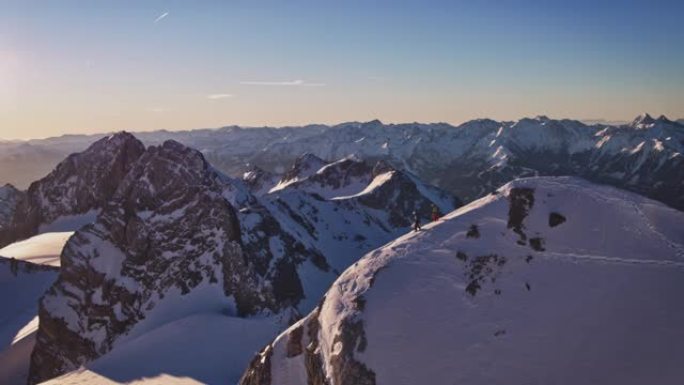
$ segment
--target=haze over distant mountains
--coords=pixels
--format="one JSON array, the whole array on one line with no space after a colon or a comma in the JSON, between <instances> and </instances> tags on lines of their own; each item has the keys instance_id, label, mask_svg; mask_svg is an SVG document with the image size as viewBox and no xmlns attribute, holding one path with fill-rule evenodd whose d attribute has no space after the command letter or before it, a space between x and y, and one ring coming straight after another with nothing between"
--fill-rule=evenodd
<instances>
[{"instance_id":1,"label":"haze over distant mountains","mask_svg":"<svg viewBox=\"0 0 684 385\"><path fill-rule=\"evenodd\" d=\"M471 201L517 177L540 175L571 175L624 188L653 198L680 209L684 208L684 187L676 181L683 179L684 125L661 116L657 118L644 113L629 123L617 126L602 124L589 125L575 120L558 120L540 116L512 122L499 122L487 119L473 120L457 126L442 123L430 124L413 123L401 124L384 124L377 120L363 123L352 122L332 126L320 125L274 128L244 128L233 126L216 129L202 129L186 131L154 131L135 134L148 146L171 139L200 150L215 167L230 175L237 176L256 167L271 172L282 173L300 155L310 152L329 162L349 156L371 161L384 160L413 172L424 180L443 188L466 201ZM102 135L67 135L62 137L22 142L0 143L0 182L10 183L25 189L30 182L46 174L67 154L82 150Z\"/></svg>"}]
</instances>

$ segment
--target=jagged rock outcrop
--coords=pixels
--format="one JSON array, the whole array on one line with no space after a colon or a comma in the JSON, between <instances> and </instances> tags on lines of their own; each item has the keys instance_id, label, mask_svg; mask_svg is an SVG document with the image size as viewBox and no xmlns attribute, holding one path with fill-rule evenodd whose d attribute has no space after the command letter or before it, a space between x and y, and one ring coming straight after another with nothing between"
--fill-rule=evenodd
<instances>
[{"instance_id":1,"label":"jagged rock outcrop","mask_svg":"<svg viewBox=\"0 0 684 385\"><path fill-rule=\"evenodd\" d=\"M286 183L293 180L306 178L315 173L322 167L328 163L314 154L306 153L297 158L291 168L283 176L281 182Z\"/></svg>"},{"instance_id":2,"label":"jagged rock outcrop","mask_svg":"<svg viewBox=\"0 0 684 385\"><path fill-rule=\"evenodd\" d=\"M63 161L47 176L33 183L17 203L10 223L0 234L0 247L36 234L40 226L51 223L61 217L82 214L95 210L100 210L107 204L130 169L144 150L144 145L132 135L124 131L98 140L83 152L70 155Z\"/></svg>"},{"instance_id":3,"label":"jagged rock outcrop","mask_svg":"<svg viewBox=\"0 0 684 385\"><path fill-rule=\"evenodd\" d=\"M167 297L183 296L204 285L220 285L226 297L226 308L230 309L230 297L234 303L236 315L245 315L277 306L270 287L257 278L254 268L241 248L240 226L234 209L223 196L224 184L199 152L170 141L158 147L150 147L130 169L113 196L95 222L78 231L67 244L62 255L62 266L58 280L40 302L40 327L31 362L30 383L38 383L75 368L107 352L118 338L126 333Z\"/></svg>"},{"instance_id":4,"label":"jagged rock outcrop","mask_svg":"<svg viewBox=\"0 0 684 385\"><path fill-rule=\"evenodd\" d=\"M304 153L304 154L296 158L290 169L283 174L276 186L271 190L278 190L297 182L305 179L316 173L319 169L327 164L324 160L310 153Z\"/></svg>"},{"instance_id":5,"label":"jagged rock outcrop","mask_svg":"<svg viewBox=\"0 0 684 385\"><path fill-rule=\"evenodd\" d=\"M266 193L276 185L278 184L280 178L274 174L257 167L252 167L249 171L245 172L242 179L252 192L256 195L262 195Z\"/></svg>"},{"instance_id":6,"label":"jagged rock outcrop","mask_svg":"<svg viewBox=\"0 0 684 385\"><path fill-rule=\"evenodd\" d=\"M462 204L460 200L436 188L421 183L407 173L397 170L391 170L376 176L372 183L377 184L377 188L372 189L366 194L361 194L356 198L362 204L371 208L382 210L388 214L388 222L395 227L409 227L412 222L412 212L416 211L422 218L430 218L432 206L436 205L441 213L449 212Z\"/></svg>"},{"instance_id":7,"label":"jagged rock outcrop","mask_svg":"<svg viewBox=\"0 0 684 385\"><path fill-rule=\"evenodd\" d=\"M0 187L0 233L9 225L13 217L18 202L22 196L22 192L9 183L4 186Z\"/></svg>"},{"instance_id":8,"label":"jagged rock outcrop","mask_svg":"<svg viewBox=\"0 0 684 385\"><path fill-rule=\"evenodd\" d=\"M322 190L334 191L338 196L342 196L346 192L350 193L360 186L367 186L375 175L372 174L372 169L367 163L354 158L344 158L344 159L328 164L323 167L315 174L307 178L307 183L311 185L309 188L318 188Z\"/></svg>"}]
</instances>

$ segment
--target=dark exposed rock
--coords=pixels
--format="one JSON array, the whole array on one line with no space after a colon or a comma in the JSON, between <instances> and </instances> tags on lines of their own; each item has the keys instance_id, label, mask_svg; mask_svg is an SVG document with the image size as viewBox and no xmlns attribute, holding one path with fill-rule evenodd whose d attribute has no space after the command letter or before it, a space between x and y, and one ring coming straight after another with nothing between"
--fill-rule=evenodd
<instances>
[{"instance_id":1,"label":"dark exposed rock","mask_svg":"<svg viewBox=\"0 0 684 385\"><path fill-rule=\"evenodd\" d=\"M294 180L308 177L312 175L327 163L315 155L310 153L306 153L297 158L291 168L283 176L280 183L285 183Z\"/></svg>"},{"instance_id":2,"label":"dark exposed rock","mask_svg":"<svg viewBox=\"0 0 684 385\"><path fill-rule=\"evenodd\" d=\"M287 349L286 356L289 358L298 356L303 353L302 339L303 333L303 326L299 326L291 331L288 336Z\"/></svg>"},{"instance_id":3,"label":"dark exposed rock","mask_svg":"<svg viewBox=\"0 0 684 385\"><path fill-rule=\"evenodd\" d=\"M10 184L6 184L5 186L0 187L0 232L2 232L5 228L9 226L14 214L18 201L23 197L23 193Z\"/></svg>"},{"instance_id":4,"label":"dark exposed rock","mask_svg":"<svg viewBox=\"0 0 684 385\"><path fill-rule=\"evenodd\" d=\"M468 284L465 289L466 292L472 296L476 296L477 292L481 287L481 286L478 280L471 280Z\"/></svg>"},{"instance_id":5,"label":"dark exposed rock","mask_svg":"<svg viewBox=\"0 0 684 385\"><path fill-rule=\"evenodd\" d=\"M534 237L536 238L532 238L529 240L530 246L533 250L538 251L545 251L544 244L544 239L539 237Z\"/></svg>"},{"instance_id":6,"label":"dark exposed rock","mask_svg":"<svg viewBox=\"0 0 684 385\"><path fill-rule=\"evenodd\" d=\"M479 229L477 225L473 224L474 225L471 225L466 235L467 238L479 238L480 236L480 234Z\"/></svg>"},{"instance_id":7,"label":"dark exposed rock","mask_svg":"<svg viewBox=\"0 0 684 385\"><path fill-rule=\"evenodd\" d=\"M251 191L258 195L262 194L267 192L278 183L278 179L276 175L273 174L258 167L253 167L246 172L245 172L242 179Z\"/></svg>"},{"instance_id":8,"label":"dark exposed rock","mask_svg":"<svg viewBox=\"0 0 684 385\"><path fill-rule=\"evenodd\" d=\"M221 284L226 295L235 298L238 315L250 314L260 310L279 308L269 288L262 287L253 268L247 261L242 251L238 219L231 205L222 196L223 186L219 177L198 152L174 142L165 142L162 146L149 148L132 167L107 205L94 223L78 231L65 246L59 278L41 301L39 310L40 324L35 347L31 359L29 383L38 383L75 368L107 352L117 338L129 330L174 287L184 296L204 282Z\"/></svg>"},{"instance_id":9,"label":"dark exposed rock","mask_svg":"<svg viewBox=\"0 0 684 385\"><path fill-rule=\"evenodd\" d=\"M374 166L372 172L372 177L375 177L381 174L392 171L396 171L396 168L394 167L388 162L384 160L379 160Z\"/></svg>"},{"instance_id":10,"label":"dark exposed rock","mask_svg":"<svg viewBox=\"0 0 684 385\"><path fill-rule=\"evenodd\" d=\"M239 382L240 385L271 385L272 381L271 376L271 361L273 353L273 347L269 344L259 353L253 358Z\"/></svg>"},{"instance_id":11,"label":"dark exposed rock","mask_svg":"<svg viewBox=\"0 0 684 385\"><path fill-rule=\"evenodd\" d=\"M471 259L469 263L466 264L464 274L468 282L466 286L465 291L472 296L475 296L482 286L487 280L494 282L499 273L501 268L506 264L507 260L505 257L492 254L488 255L477 256Z\"/></svg>"},{"instance_id":12,"label":"dark exposed rock","mask_svg":"<svg viewBox=\"0 0 684 385\"><path fill-rule=\"evenodd\" d=\"M555 227L565 222L566 220L565 216L556 212L552 212L549 216L549 226L551 227Z\"/></svg>"},{"instance_id":13,"label":"dark exposed rock","mask_svg":"<svg viewBox=\"0 0 684 385\"><path fill-rule=\"evenodd\" d=\"M386 211L389 215L389 221L392 226L399 227L408 227L412 224L413 212L417 212L422 218L429 218L432 211L433 202L427 199L422 195L413 179L406 174L400 171L389 171L391 174L388 180L368 194L364 194L357 198L360 203L366 206L377 209ZM462 204L458 199L452 198L454 207L458 207Z\"/></svg>"},{"instance_id":14,"label":"dark exposed rock","mask_svg":"<svg viewBox=\"0 0 684 385\"><path fill-rule=\"evenodd\" d=\"M523 244L527 241L527 236L524 231L524 220L534 205L534 189L530 188L511 188L508 199L509 201L508 228L512 230L519 235L519 241Z\"/></svg>"},{"instance_id":15,"label":"dark exposed rock","mask_svg":"<svg viewBox=\"0 0 684 385\"><path fill-rule=\"evenodd\" d=\"M27 273L47 271L52 272L59 272L59 267L52 266L48 265L40 264L33 263L21 260L14 259L14 263L16 263L18 273L19 272L23 272ZM7 270L11 270L11 264L13 263L11 258L0 258L0 265L4 265L8 266Z\"/></svg>"},{"instance_id":16,"label":"dark exposed rock","mask_svg":"<svg viewBox=\"0 0 684 385\"><path fill-rule=\"evenodd\" d=\"M280 259L276 264L276 270L272 282L276 301L283 303L296 304L304 295L302 286L297 273L295 264L291 261L284 259Z\"/></svg>"},{"instance_id":17,"label":"dark exposed rock","mask_svg":"<svg viewBox=\"0 0 684 385\"><path fill-rule=\"evenodd\" d=\"M341 349L338 354L332 356L330 361L332 368L333 383L347 385L371 385L376 383L375 373L364 364L354 359L354 351L362 352L366 349L367 341L363 327L363 323L360 319L354 320L345 319L340 327L340 333L334 338L333 344L340 343Z\"/></svg>"},{"instance_id":18,"label":"dark exposed rock","mask_svg":"<svg viewBox=\"0 0 684 385\"><path fill-rule=\"evenodd\" d=\"M63 161L47 176L31 184L26 194L19 199L11 221L4 231L0 231L0 247L36 234L40 225L49 223L62 216L83 214L93 210L102 209L112 197L123 179L145 149L143 144L129 133L122 132L99 140L83 152L71 155Z\"/></svg>"},{"instance_id":19,"label":"dark exposed rock","mask_svg":"<svg viewBox=\"0 0 684 385\"><path fill-rule=\"evenodd\" d=\"M307 377L307 385L329 385L325 373L323 365L323 360L319 351L319 344L318 335L320 328L318 317L319 317L322 306L322 302L312 313L307 324L307 334L309 342L305 350L305 366Z\"/></svg>"},{"instance_id":20,"label":"dark exposed rock","mask_svg":"<svg viewBox=\"0 0 684 385\"><path fill-rule=\"evenodd\" d=\"M318 319L322 303L313 311L301 325L292 330L288 338L287 357L292 358L304 354L304 368L306 372L307 380L306 385L329 385L324 370L322 358L319 351L319 344L318 335L320 327ZM240 385L272 385L271 380L271 358L273 350L273 345L267 345L264 349L255 356L246 370L239 382ZM304 347L304 336L308 341Z\"/></svg>"},{"instance_id":21,"label":"dark exposed rock","mask_svg":"<svg viewBox=\"0 0 684 385\"><path fill-rule=\"evenodd\" d=\"M326 186L333 189L339 189L344 187L353 183L369 183L372 179L372 170L370 166L364 162L351 158L347 158L328 165L317 173L308 178L309 183L320 186Z\"/></svg>"}]
</instances>

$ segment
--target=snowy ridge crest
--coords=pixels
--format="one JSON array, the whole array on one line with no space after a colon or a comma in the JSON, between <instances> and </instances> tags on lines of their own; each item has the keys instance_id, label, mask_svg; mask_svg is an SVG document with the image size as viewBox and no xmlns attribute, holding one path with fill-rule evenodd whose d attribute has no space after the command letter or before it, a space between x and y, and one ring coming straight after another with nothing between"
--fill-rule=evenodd
<instances>
[{"instance_id":1,"label":"snowy ridge crest","mask_svg":"<svg viewBox=\"0 0 684 385\"><path fill-rule=\"evenodd\" d=\"M683 352L684 332L671 332L684 318L684 311L676 310L673 287L684 288L684 234L677 230L684 226L684 214L641 196L574 178L541 177L516 180L492 194L450 213L440 222L426 226L422 232L408 234L368 254L342 274L327 293L319 307L264 348L246 370L240 384L302 384L445 383L455 381L476 385L511 380L518 383L551 382L570 384L591 382L637 384L653 380L663 384L677 384L683 372L669 356ZM481 362L507 362L493 371L482 370ZM578 339L588 339L590 346L573 344ZM637 361L629 361L633 353L640 357Z\"/></svg>"}]
</instances>

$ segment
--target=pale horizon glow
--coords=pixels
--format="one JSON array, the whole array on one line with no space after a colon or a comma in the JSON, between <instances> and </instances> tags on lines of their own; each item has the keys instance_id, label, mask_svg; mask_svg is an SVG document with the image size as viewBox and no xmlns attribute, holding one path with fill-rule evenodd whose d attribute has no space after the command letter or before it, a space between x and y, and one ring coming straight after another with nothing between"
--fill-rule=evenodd
<instances>
[{"instance_id":1,"label":"pale horizon glow","mask_svg":"<svg viewBox=\"0 0 684 385\"><path fill-rule=\"evenodd\" d=\"M119 131L185 130L236 125L248 127L327 124L378 119L387 123L444 122L456 125L475 118L511 120L540 115L581 120L631 121L637 114L665 115L673 120L684 118L684 31L679 15L684 14L684 3L658 0L561 1L505 0L495 3L457 0L405 1L398 5L390 0L323 3L312 0L293 2L276 1L194 2L171 0L92 2L65 0L34 5L23 1L10 1L0 14L0 139L10 140ZM636 27L634 19L651 27Z\"/></svg>"}]
</instances>

